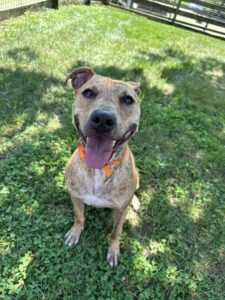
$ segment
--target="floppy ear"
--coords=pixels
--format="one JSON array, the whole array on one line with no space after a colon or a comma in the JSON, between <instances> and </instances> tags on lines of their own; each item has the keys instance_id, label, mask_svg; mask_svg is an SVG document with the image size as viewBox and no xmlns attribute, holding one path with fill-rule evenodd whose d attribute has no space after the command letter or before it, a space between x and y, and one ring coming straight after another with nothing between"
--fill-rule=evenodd
<instances>
[{"instance_id":1,"label":"floppy ear","mask_svg":"<svg viewBox=\"0 0 225 300\"><path fill-rule=\"evenodd\" d=\"M137 82L128 81L127 83L132 87L138 96L139 96L141 92L140 88L140 84L141 83Z\"/></svg>"},{"instance_id":2,"label":"floppy ear","mask_svg":"<svg viewBox=\"0 0 225 300\"><path fill-rule=\"evenodd\" d=\"M71 80L71 82L74 89L78 89L95 75L94 71L91 69L86 67L82 67L74 70L69 74L64 82L64 84L65 86L67 82L70 78Z\"/></svg>"}]
</instances>

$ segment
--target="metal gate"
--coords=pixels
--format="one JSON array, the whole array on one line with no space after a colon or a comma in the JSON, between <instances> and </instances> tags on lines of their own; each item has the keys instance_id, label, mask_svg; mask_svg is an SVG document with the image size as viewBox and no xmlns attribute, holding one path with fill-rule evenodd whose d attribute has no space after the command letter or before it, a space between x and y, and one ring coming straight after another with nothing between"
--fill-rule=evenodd
<instances>
[{"instance_id":1,"label":"metal gate","mask_svg":"<svg viewBox=\"0 0 225 300\"><path fill-rule=\"evenodd\" d=\"M116 3L125 8L130 9L133 11L167 23L171 23L175 25L188 28L197 31L199 31L214 35L225 39L225 0L156 0L117 0Z\"/></svg>"}]
</instances>

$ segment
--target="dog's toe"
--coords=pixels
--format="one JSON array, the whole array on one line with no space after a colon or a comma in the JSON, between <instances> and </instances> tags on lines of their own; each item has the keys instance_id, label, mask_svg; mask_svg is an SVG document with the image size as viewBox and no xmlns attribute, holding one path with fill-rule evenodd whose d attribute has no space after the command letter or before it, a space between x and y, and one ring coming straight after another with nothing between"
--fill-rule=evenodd
<instances>
[{"instance_id":1,"label":"dog's toe","mask_svg":"<svg viewBox=\"0 0 225 300\"><path fill-rule=\"evenodd\" d=\"M107 260L110 266L113 267L117 267L119 260L119 246L115 247L109 247L107 255Z\"/></svg>"},{"instance_id":2,"label":"dog's toe","mask_svg":"<svg viewBox=\"0 0 225 300\"><path fill-rule=\"evenodd\" d=\"M118 264L118 255L114 254L108 254L107 256L107 260L110 266L112 267L116 267Z\"/></svg>"},{"instance_id":3,"label":"dog's toe","mask_svg":"<svg viewBox=\"0 0 225 300\"><path fill-rule=\"evenodd\" d=\"M75 226L71 226L73 227L66 233L65 238L65 244L70 247L75 246L79 241L80 236L82 229Z\"/></svg>"}]
</instances>

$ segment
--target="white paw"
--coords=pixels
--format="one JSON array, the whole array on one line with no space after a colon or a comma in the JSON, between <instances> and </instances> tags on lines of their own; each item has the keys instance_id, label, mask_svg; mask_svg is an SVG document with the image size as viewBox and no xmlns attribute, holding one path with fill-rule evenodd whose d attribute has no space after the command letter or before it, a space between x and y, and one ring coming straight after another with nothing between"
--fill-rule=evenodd
<instances>
[{"instance_id":1,"label":"white paw","mask_svg":"<svg viewBox=\"0 0 225 300\"><path fill-rule=\"evenodd\" d=\"M110 266L113 267L117 267L119 260L119 255L120 253L119 246L110 246L108 250L107 256L107 260Z\"/></svg>"},{"instance_id":2,"label":"white paw","mask_svg":"<svg viewBox=\"0 0 225 300\"><path fill-rule=\"evenodd\" d=\"M81 231L82 233L82 228L78 226L72 226L70 230L66 233L65 238L65 244L70 247L74 246L79 242Z\"/></svg>"}]
</instances>

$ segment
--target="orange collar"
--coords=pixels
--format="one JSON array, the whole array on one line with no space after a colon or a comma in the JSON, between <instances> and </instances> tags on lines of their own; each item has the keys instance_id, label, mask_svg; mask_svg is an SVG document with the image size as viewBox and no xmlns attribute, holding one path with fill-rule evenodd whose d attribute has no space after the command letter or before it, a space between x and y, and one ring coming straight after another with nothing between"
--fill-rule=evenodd
<instances>
[{"instance_id":1,"label":"orange collar","mask_svg":"<svg viewBox=\"0 0 225 300\"><path fill-rule=\"evenodd\" d=\"M115 165L117 165L121 163L128 150L128 146L127 144L122 154L119 158L108 162L105 166L101 168L105 173L107 176L111 176L112 174L112 170L111 172L110 166ZM79 142L77 147L79 155L82 160L85 160L85 152L83 147L81 143L82 142Z\"/></svg>"}]
</instances>

